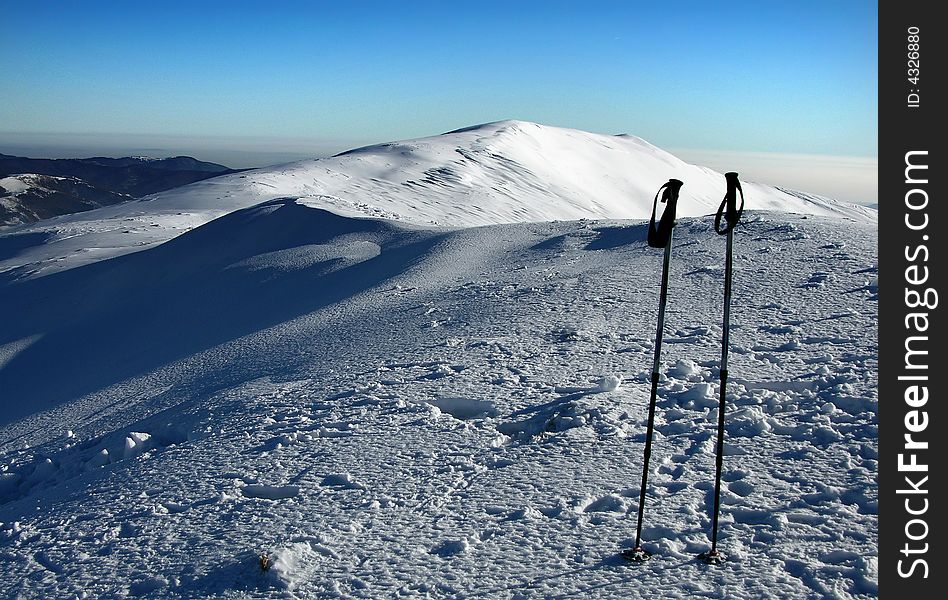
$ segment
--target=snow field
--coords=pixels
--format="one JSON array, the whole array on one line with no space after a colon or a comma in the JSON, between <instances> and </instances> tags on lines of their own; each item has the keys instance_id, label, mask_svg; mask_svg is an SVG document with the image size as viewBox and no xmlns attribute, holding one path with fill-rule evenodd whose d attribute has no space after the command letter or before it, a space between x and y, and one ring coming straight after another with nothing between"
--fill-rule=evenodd
<instances>
[{"instance_id":1,"label":"snow field","mask_svg":"<svg viewBox=\"0 0 948 600\"><path fill-rule=\"evenodd\" d=\"M712 234L710 218L682 219L676 233L644 535L653 560L635 567L616 557L634 536L662 253L644 247L644 224L614 221L517 224L458 230L406 228L378 221L346 219L288 201L237 212L161 247L94 267L94 276L127 293L144 282L155 303L139 314L140 297L129 293L127 307L79 299L89 279L55 274L13 287L3 302L15 305L54 290L57 298L13 331L19 341L44 328L53 342L67 307L69 333L113 326L116 335L153 338L172 321L178 334L198 324L216 334L141 346L82 344L107 368L83 380L81 362L35 342L18 346L1 374L19 402L47 408L0 427L0 548L5 564L0 587L25 597L486 597L873 597L876 592L877 357L874 225L819 217L750 212L736 231L729 402L720 536L729 562L712 569L693 560L709 543L723 272L723 238ZM196 273L150 271L185 256ZM34 380L43 367L71 376L54 384ZM325 261L299 262L307 247L319 248ZM258 567L261 552L275 560L266 573Z\"/></svg>"}]
</instances>

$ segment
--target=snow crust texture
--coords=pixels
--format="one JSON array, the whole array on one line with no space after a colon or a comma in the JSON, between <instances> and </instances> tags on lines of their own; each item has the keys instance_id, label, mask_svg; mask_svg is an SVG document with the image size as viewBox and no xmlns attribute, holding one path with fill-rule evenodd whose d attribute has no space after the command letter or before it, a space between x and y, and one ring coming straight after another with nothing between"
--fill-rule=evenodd
<instances>
[{"instance_id":1,"label":"snow crust texture","mask_svg":"<svg viewBox=\"0 0 948 600\"><path fill-rule=\"evenodd\" d=\"M185 207L185 194L154 197L160 209L134 217L131 204L0 237L9 266L0 296L1 314L12 315L0 338L0 586L8 597L443 598L653 597L658 598L868 598L876 595L877 457L876 224L870 219L749 211L735 232L735 267L720 546L730 560L715 568L694 560L709 547L725 239L713 233L711 217L682 218L676 231L644 537L653 559L636 567L617 557L634 536L662 253L646 247L643 222L610 220L499 224L461 229L421 226L384 200L371 205L392 219L354 218L327 211L350 169L377 169L381 183L358 184L381 200L396 176L410 179L430 197L500 163L490 154L516 124L452 134L471 138L468 157L451 146L458 169L424 174L402 169L419 155L448 151L438 145L360 150L335 159L246 174L260 191L255 200L231 198L233 175L190 186L204 212ZM114 260L63 259L71 268L50 267L69 247L64 232L118 239L153 222L161 232L138 253L98 249L79 239L76 248ZM553 215L541 206L508 217L526 221L608 213L613 208L577 205ZM502 221L498 213L475 219L479 207L502 205L474 200L433 220ZM684 201L683 213L712 213L721 195L716 187ZM648 198L679 164L649 165L654 178L637 197ZM267 184L283 193L290 180L312 192L267 199ZM602 136L620 154L644 141ZM545 179L543 163L520 158L522 170ZM745 187L751 209L769 200ZM504 187L530 183L499 181L495 198L508 197ZM384 163L403 152L405 164Z\"/></svg>"}]
</instances>

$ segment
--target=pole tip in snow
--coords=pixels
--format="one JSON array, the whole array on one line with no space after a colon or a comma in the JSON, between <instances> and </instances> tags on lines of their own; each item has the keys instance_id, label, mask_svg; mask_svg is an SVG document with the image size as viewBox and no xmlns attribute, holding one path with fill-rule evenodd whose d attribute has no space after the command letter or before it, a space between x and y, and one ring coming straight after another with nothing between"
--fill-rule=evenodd
<instances>
[{"instance_id":1,"label":"pole tip in snow","mask_svg":"<svg viewBox=\"0 0 948 600\"><path fill-rule=\"evenodd\" d=\"M651 558L652 554L640 546L636 546L634 549L626 549L622 551L621 556L627 561L639 563L647 561Z\"/></svg>"},{"instance_id":2,"label":"pole tip in snow","mask_svg":"<svg viewBox=\"0 0 948 600\"><path fill-rule=\"evenodd\" d=\"M726 556L718 550L709 550L709 551L699 554L697 558L702 562L709 565L719 565L726 561Z\"/></svg>"}]
</instances>

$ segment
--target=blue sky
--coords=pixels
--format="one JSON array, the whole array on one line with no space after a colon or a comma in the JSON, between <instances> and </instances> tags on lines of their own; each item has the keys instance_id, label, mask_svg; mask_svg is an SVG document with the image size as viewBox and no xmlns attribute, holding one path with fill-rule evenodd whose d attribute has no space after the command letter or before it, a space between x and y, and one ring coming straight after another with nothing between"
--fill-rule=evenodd
<instances>
[{"instance_id":1,"label":"blue sky","mask_svg":"<svg viewBox=\"0 0 948 600\"><path fill-rule=\"evenodd\" d=\"M293 154L337 150L367 143L429 135L481 122L513 118L607 133L630 132L670 149L860 157L871 160L877 156L877 6L875 2L681 2L672 2L237 2L4 2L0 57L0 145L26 141L126 143L158 147L211 148Z\"/></svg>"}]
</instances>

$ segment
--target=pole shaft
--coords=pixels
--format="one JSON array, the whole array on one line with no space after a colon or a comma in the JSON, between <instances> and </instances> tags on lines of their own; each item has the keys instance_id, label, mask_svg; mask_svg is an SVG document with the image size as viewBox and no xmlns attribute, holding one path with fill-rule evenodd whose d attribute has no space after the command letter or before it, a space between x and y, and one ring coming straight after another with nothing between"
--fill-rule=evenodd
<instances>
[{"instance_id":1,"label":"pole shaft","mask_svg":"<svg viewBox=\"0 0 948 600\"><path fill-rule=\"evenodd\" d=\"M726 400L726 389L728 373L729 324L732 278L732 252L733 230L729 230L727 234L725 278L722 355L720 373L720 390L718 420L716 452L716 467L714 503L712 519L712 529L711 552L716 551L720 502L720 486L723 462L723 452Z\"/></svg>"},{"instance_id":2,"label":"pole shaft","mask_svg":"<svg viewBox=\"0 0 948 600\"><path fill-rule=\"evenodd\" d=\"M648 412L648 421L646 443L644 454L642 477L638 510L638 516L636 529L635 548L640 547L641 533L645 503L651 446L654 418L658 380L659 378L658 373L653 373L651 380L651 397Z\"/></svg>"},{"instance_id":3,"label":"pole shaft","mask_svg":"<svg viewBox=\"0 0 948 600\"><path fill-rule=\"evenodd\" d=\"M651 378L650 398L648 412L646 440L644 454L641 486L636 530L635 547L638 548L640 544L650 459L653 434L659 372L667 295L670 260L673 235L671 231L665 248L663 264L657 328L656 334L653 367Z\"/></svg>"},{"instance_id":4,"label":"pole shaft","mask_svg":"<svg viewBox=\"0 0 948 600\"><path fill-rule=\"evenodd\" d=\"M660 359L662 344L668 284L671 250L673 239L673 230L669 234L669 238L664 251L663 268L662 273L660 297L657 328L655 342L655 348L653 366L653 373L658 373L660 365Z\"/></svg>"}]
</instances>

